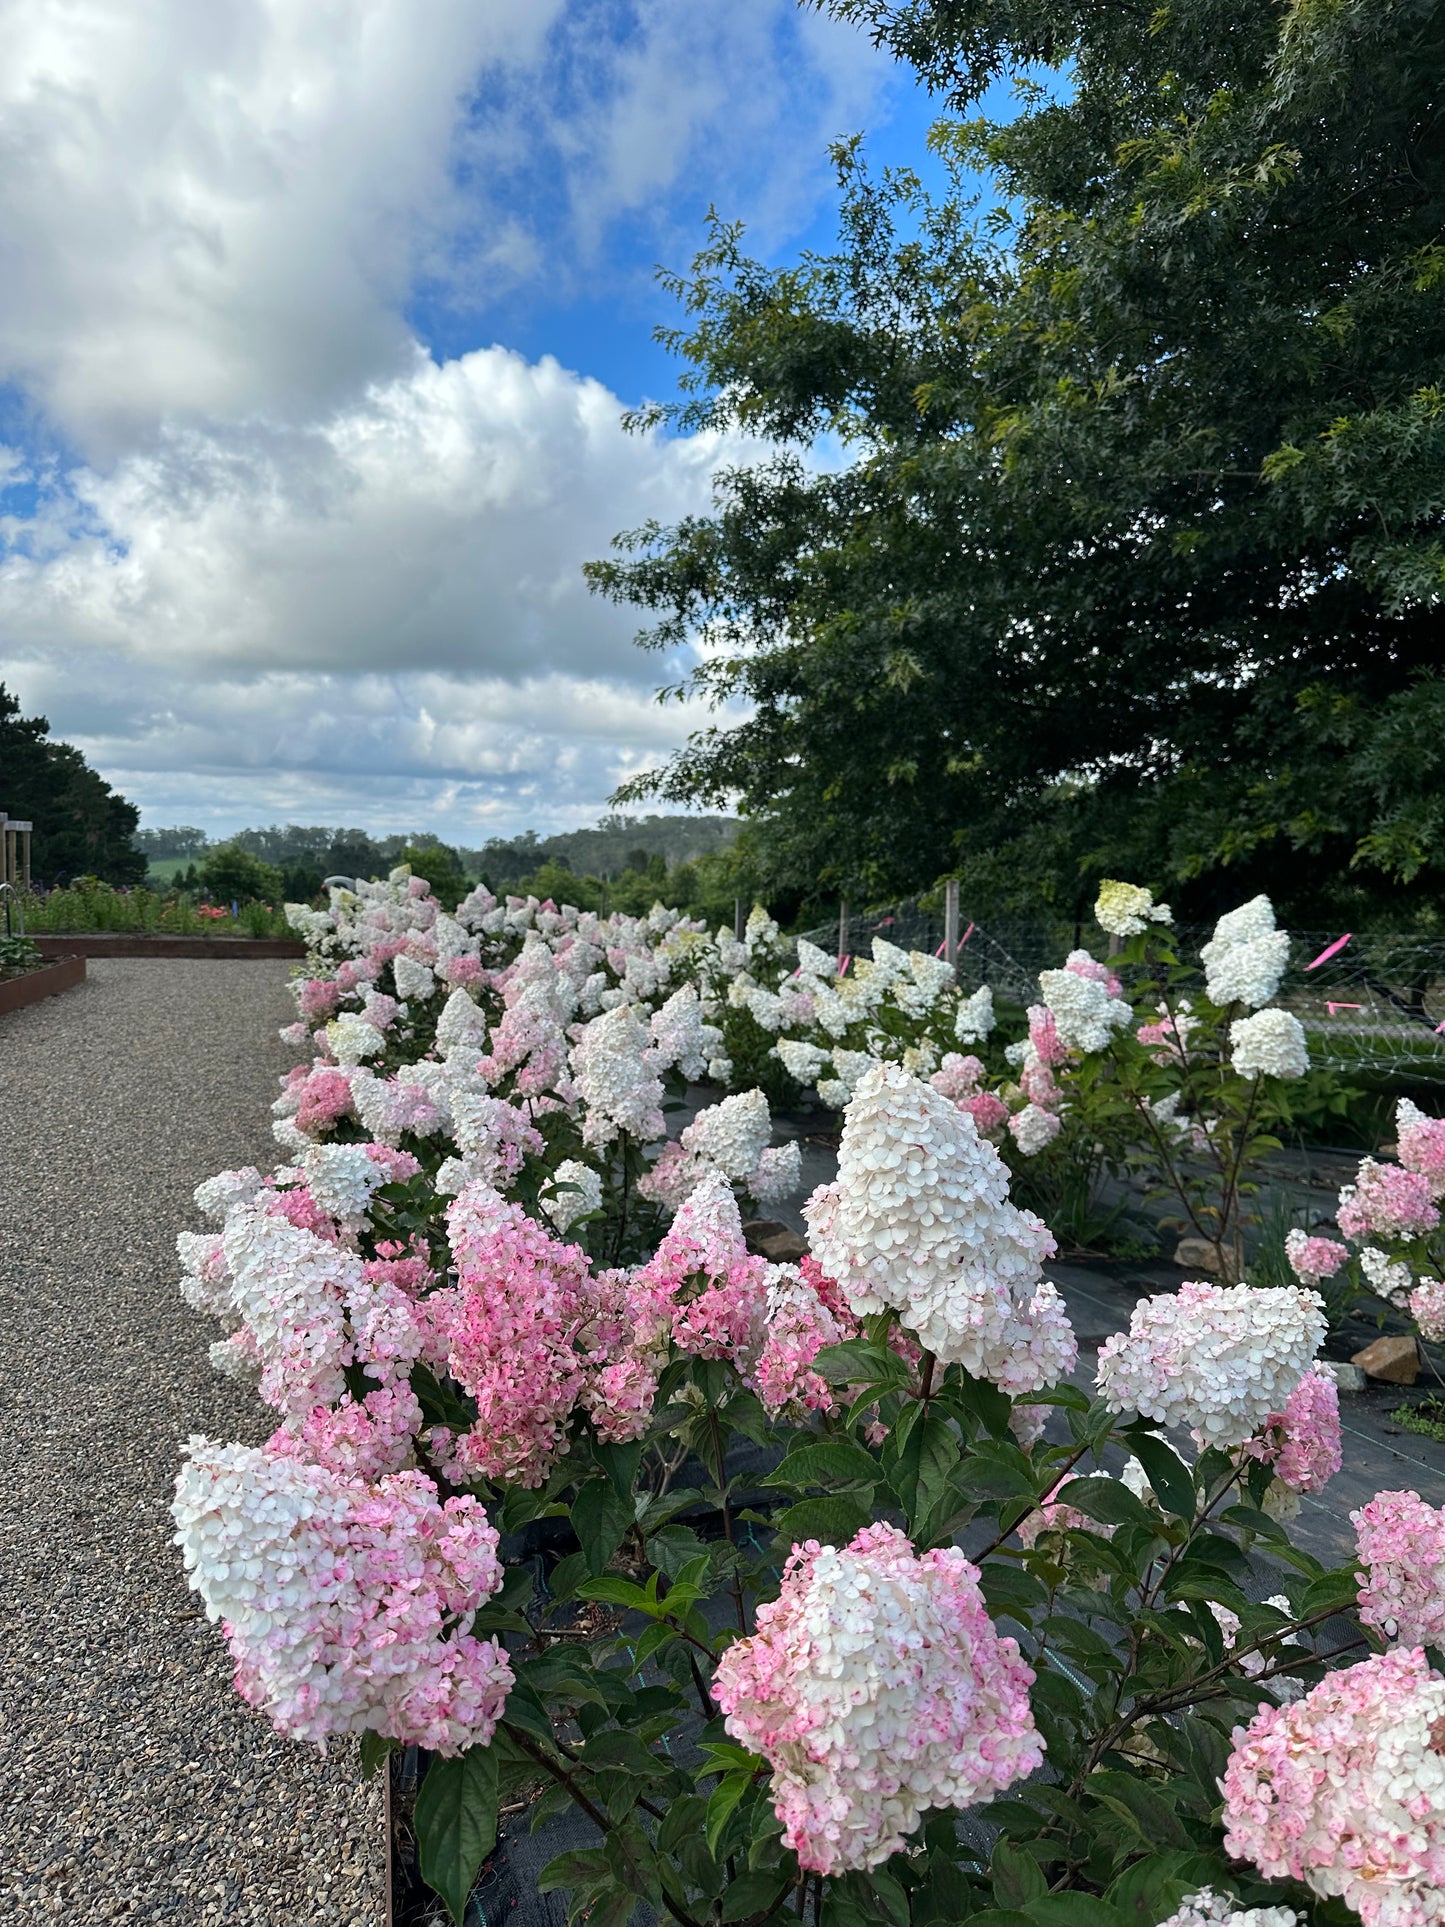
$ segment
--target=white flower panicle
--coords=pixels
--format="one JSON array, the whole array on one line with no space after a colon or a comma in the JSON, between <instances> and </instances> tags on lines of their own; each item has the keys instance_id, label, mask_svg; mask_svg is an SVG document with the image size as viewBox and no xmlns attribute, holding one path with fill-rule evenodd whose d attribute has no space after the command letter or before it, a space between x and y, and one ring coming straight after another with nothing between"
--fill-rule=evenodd
<instances>
[{"instance_id":1,"label":"white flower panicle","mask_svg":"<svg viewBox=\"0 0 1445 1927\"><path fill-rule=\"evenodd\" d=\"M542 1199L541 1207L560 1235L564 1235L577 1219L599 1209L602 1202L601 1177L595 1170L577 1160L569 1159L561 1161L553 1175L553 1186L576 1187L568 1189L555 1189Z\"/></svg>"},{"instance_id":2,"label":"white flower panicle","mask_svg":"<svg viewBox=\"0 0 1445 1927\"><path fill-rule=\"evenodd\" d=\"M1147 888L1112 879L1106 879L1101 883L1095 906L1095 918L1101 928L1112 936L1127 937L1142 934L1151 922L1167 924L1172 921L1169 905L1155 903L1151 893Z\"/></svg>"},{"instance_id":3,"label":"white flower panicle","mask_svg":"<svg viewBox=\"0 0 1445 1927\"><path fill-rule=\"evenodd\" d=\"M1273 1076L1286 1079L1302 1078L1309 1070L1309 1054L1306 1034L1300 1021L1289 1011L1277 1007L1258 1010L1248 1017L1233 1021L1230 1026L1231 1065L1242 1076Z\"/></svg>"},{"instance_id":4,"label":"white flower panicle","mask_svg":"<svg viewBox=\"0 0 1445 1927\"><path fill-rule=\"evenodd\" d=\"M771 1136L772 1124L767 1098L760 1090L755 1089L729 1097L702 1110L682 1133L680 1140L684 1150L713 1164L731 1180L744 1181L755 1170Z\"/></svg>"},{"instance_id":5,"label":"white flower panicle","mask_svg":"<svg viewBox=\"0 0 1445 1927\"><path fill-rule=\"evenodd\" d=\"M1159 1294L1136 1305L1128 1332L1113 1334L1099 1351L1097 1388L1113 1412L1133 1411L1169 1426L1189 1426L1203 1446L1239 1446L1255 1436L1271 1414L1280 1412L1316 1355L1325 1333L1324 1303L1318 1293L1298 1287L1272 1289L1187 1282L1174 1294Z\"/></svg>"},{"instance_id":6,"label":"white flower panicle","mask_svg":"<svg viewBox=\"0 0 1445 1927\"><path fill-rule=\"evenodd\" d=\"M1219 1006L1242 1003L1256 1009L1273 1000L1288 961L1289 943L1288 933L1276 929L1274 909L1267 896L1261 895L1218 919L1212 939L1203 946L1200 955L1205 966L1207 995Z\"/></svg>"},{"instance_id":7,"label":"white flower panicle","mask_svg":"<svg viewBox=\"0 0 1445 1927\"><path fill-rule=\"evenodd\" d=\"M825 1272L838 1280L853 1312L860 1317L891 1308L930 1351L1012 1391L1038 1390L1072 1367L1075 1340L1056 1293L1041 1282L1041 1265L1056 1247L1042 1221L1009 1202L1007 1169L965 1111L897 1067L877 1064L862 1080L845 1117L837 1181L816 1191L804 1208L815 1256Z\"/></svg>"},{"instance_id":8,"label":"white flower panicle","mask_svg":"<svg viewBox=\"0 0 1445 1927\"><path fill-rule=\"evenodd\" d=\"M1053 1016L1059 1039L1066 1049L1089 1053L1105 1049L1115 1031L1132 1023L1133 1013L1128 1003L1110 996L1107 984L1070 969L1041 971L1039 981L1044 1003Z\"/></svg>"},{"instance_id":9,"label":"white flower panicle","mask_svg":"<svg viewBox=\"0 0 1445 1927\"><path fill-rule=\"evenodd\" d=\"M985 984L960 1002L955 1020L954 1032L956 1041L963 1043L984 1042L995 1028L996 1020L991 986Z\"/></svg>"}]
</instances>

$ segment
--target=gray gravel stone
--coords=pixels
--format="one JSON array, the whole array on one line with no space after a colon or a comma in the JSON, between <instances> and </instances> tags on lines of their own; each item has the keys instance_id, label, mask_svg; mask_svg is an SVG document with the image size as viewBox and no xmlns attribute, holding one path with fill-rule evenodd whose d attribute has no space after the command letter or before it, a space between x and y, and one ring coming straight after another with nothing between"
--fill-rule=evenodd
<instances>
[{"instance_id":1,"label":"gray gravel stone","mask_svg":"<svg viewBox=\"0 0 1445 1927\"><path fill-rule=\"evenodd\" d=\"M196 1182L226 1166L275 1163L268 1106L288 1059L275 1030L291 1016L284 961L92 960L85 986L0 1021L0 1482L0 1751L0 1920L165 1922L266 1927L371 1927L384 1918L381 1787L359 1782L354 1748L334 1745L329 1759L280 1738L233 1694L225 1647L185 1587L167 1510L181 1442L191 1431L257 1442L270 1430L255 1396L214 1376L205 1355L215 1331L178 1299L173 1234L202 1227L189 1196Z\"/></svg>"}]
</instances>

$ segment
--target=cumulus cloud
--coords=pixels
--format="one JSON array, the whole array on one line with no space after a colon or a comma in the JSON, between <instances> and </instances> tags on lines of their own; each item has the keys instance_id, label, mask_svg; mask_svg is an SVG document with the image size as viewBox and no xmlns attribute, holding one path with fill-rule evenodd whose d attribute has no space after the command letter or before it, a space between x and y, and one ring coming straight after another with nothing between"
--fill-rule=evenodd
<instances>
[{"instance_id":1,"label":"cumulus cloud","mask_svg":"<svg viewBox=\"0 0 1445 1927\"><path fill-rule=\"evenodd\" d=\"M622 434L619 399L595 379L488 344L439 362L415 334L421 291L481 315L494 293L524 284L564 292L634 277L644 256L608 247L613 229L694 235L699 202L716 193L779 234L809 213L823 180L822 143L865 111L886 70L861 37L777 0L426 0L213 0L0 0L0 376L34 429L25 446L0 451L0 674L158 819L263 817L308 807L371 822L388 799L480 821L574 821L597 808L622 773L663 756L700 717L648 700L660 664L632 648L629 616L588 596L579 569L623 528L705 509L714 472L746 447Z\"/></svg>"}]
</instances>

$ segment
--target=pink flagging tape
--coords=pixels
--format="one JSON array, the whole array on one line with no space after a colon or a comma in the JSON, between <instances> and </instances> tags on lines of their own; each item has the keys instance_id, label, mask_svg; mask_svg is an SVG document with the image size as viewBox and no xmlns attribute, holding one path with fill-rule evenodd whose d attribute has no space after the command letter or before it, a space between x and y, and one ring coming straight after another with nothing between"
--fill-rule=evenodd
<instances>
[{"instance_id":1,"label":"pink flagging tape","mask_svg":"<svg viewBox=\"0 0 1445 1927\"><path fill-rule=\"evenodd\" d=\"M965 945L974 932L976 927L975 923L971 921L959 942L960 949Z\"/></svg>"},{"instance_id":2,"label":"pink flagging tape","mask_svg":"<svg viewBox=\"0 0 1445 1927\"><path fill-rule=\"evenodd\" d=\"M1361 1009L1361 1004L1326 1001L1326 1007L1328 1014L1332 1016L1342 1010L1352 1010L1357 1011Z\"/></svg>"},{"instance_id":3,"label":"pink flagging tape","mask_svg":"<svg viewBox=\"0 0 1445 1927\"><path fill-rule=\"evenodd\" d=\"M1312 971L1335 956L1351 941L1352 933L1347 933L1325 948L1305 969Z\"/></svg>"}]
</instances>

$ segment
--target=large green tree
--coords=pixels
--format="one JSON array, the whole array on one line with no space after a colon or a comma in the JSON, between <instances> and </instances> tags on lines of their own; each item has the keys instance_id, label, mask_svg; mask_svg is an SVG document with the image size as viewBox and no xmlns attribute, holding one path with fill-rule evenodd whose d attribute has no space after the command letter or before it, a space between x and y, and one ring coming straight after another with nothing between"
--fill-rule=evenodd
<instances>
[{"instance_id":1,"label":"large green tree","mask_svg":"<svg viewBox=\"0 0 1445 1927\"><path fill-rule=\"evenodd\" d=\"M1295 917L1433 917L1445 900L1445 825L1438 800L1445 585L1445 7L1436 0L828 0L922 74L947 109L931 140L946 186L929 194L908 170L871 176L857 142L839 147L840 241L835 251L772 269L746 258L739 229L717 222L690 275L677 278L684 399L641 420L749 429L783 448L723 476L712 516L633 532L588 573L600 592L653 612L642 640L667 648L706 632L712 645L689 681L712 699L748 704L749 719L697 735L667 768L624 791L712 803L737 794L777 879L892 892L959 869L979 904L1080 903L1101 872L1123 870L1164 886L1197 915L1263 886ZM1016 114L990 122L975 103L1003 75L1019 81ZM827 435L844 451L830 466L811 451Z\"/></svg>"},{"instance_id":2,"label":"large green tree","mask_svg":"<svg viewBox=\"0 0 1445 1927\"><path fill-rule=\"evenodd\" d=\"M139 819L138 809L119 795L87 764L81 752L71 745L51 739L46 717L23 718L19 701L0 682L0 805L12 819L32 821L32 879L49 885L87 873L118 885L144 881L147 857L132 841Z\"/></svg>"}]
</instances>

